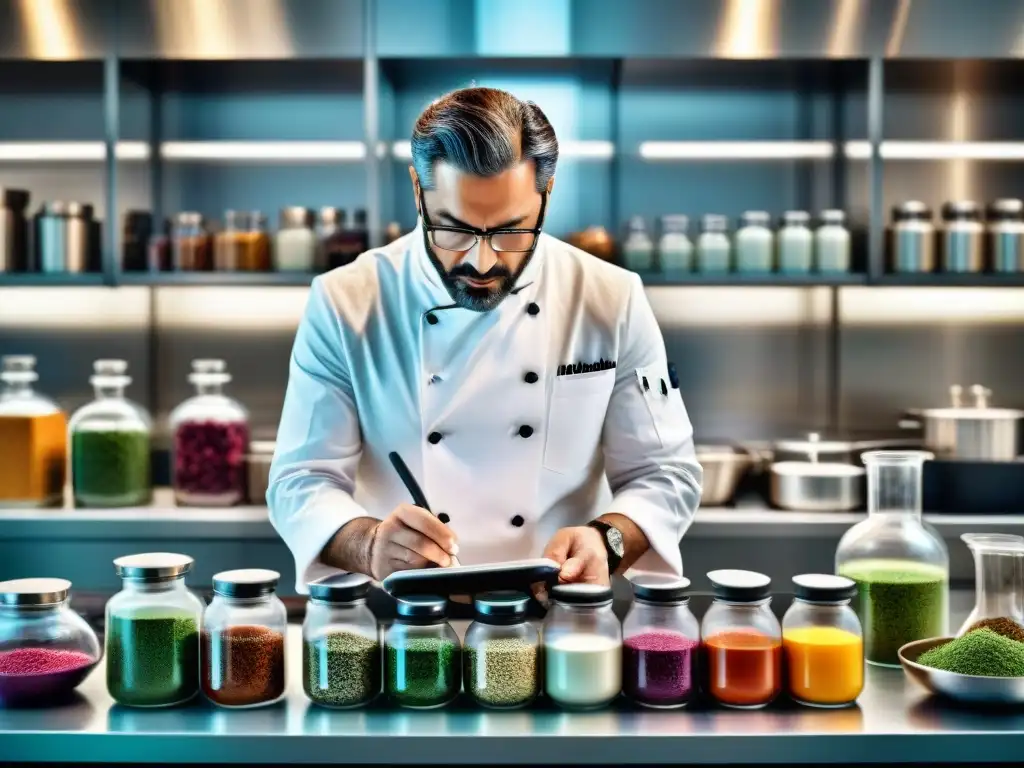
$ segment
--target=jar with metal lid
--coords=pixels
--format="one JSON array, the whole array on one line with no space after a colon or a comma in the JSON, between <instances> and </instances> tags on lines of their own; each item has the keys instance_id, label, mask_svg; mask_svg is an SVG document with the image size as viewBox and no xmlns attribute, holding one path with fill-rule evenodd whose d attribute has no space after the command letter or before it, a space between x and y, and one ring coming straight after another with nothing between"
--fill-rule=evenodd
<instances>
[{"instance_id":1,"label":"jar with metal lid","mask_svg":"<svg viewBox=\"0 0 1024 768\"><path fill-rule=\"evenodd\" d=\"M266 218L258 210L250 212L229 210L224 213L224 227L214 238L214 268L219 271L270 271L270 255L269 236L266 231Z\"/></svg>"},{"instance_id":2,"label":"jar with metal lid","mask_svg":"<svg viewBox=\"0 0 1024 768\"><path fill-rule=\"evenodd\" d=\"M122 507L148 504L152 494L150 455L152 421L145 409L125 397L125 390L132 380L127 374L127 362L122 360L97 360L94 364L94 375L90 380L97 399L76 410L69 422L72 482L76 505L86 507Z\"/></svg>"},{"instance_id":3,"label":"jar with metal lid","mask_svg":"<svg viewBox=\"0 0 1024 768\"><path fill-rule=\"evenodd\" d=\"M8 355L0 358L0 381L3 385L0 395L0 478L0 507L33 508L59 506L63 501L67 456L67 421L65 413L54 401L36 392L32 385L38 378L35 369L36 358L28 355Z\"/></svg>"},{"instance_id":4,"label":"jar with metal lid","mask_svg":"<svg viewBox=\"0 0 1024 768\"><path fill-rule=\"evenodd\" d=\"M810 272L813 262L813 252L814 236L809 228L810 216L806 211L786 211L783 215L782 226L777 234L778 262L779 271L784 273L801 274Z\"/></svg>"},{"instance_id":5,"label":"jar with metal lid","mask_svg":"<svg viewBox=\"0 0 1024 768\"><path fill-rule=\"evenodd\" d=\"M196 212L181 212L176 215L173 221L171 233L171 263L173 269L184 271L210 271L213 267L213 246L202 215Z\"/></svg>"},{"instance_id":6,"label":"jar with metal lid","mask_svg":"<svg viewBox=\"0 0 1024 768\"><path fill-rule=\"evenodd\" d=\"M984 227L981 221L981 213L978 204L969 200L948 202L942 208L943 225L942 240L942 260L944 272L981 272L984 267Z\"/></svg>"},{"instance_id":7,"label":"jar with metal lid","mask_svg":"<svg viewBox=\"0 0 1024 768\"><path fill-rule=\"evenodd\" d=\"M609 703L619 695L622 685L622 627L612 608L612 592L610 587L590 584L562 584L551 588L552 606L546 618L543 633L545 652L545 693L556 703L566 708L583 709L597 708Z\"/></svg>"},{"instance_id":8,"label":"jar with metal lid","mask_svg":"<svg viewBox=\"0 0 1024 768\"><path fill-rule=\"evenodd\" d=\"M311 212L305 207L287 207L281 209L279 219L279 228L275 236L274 253L274 270L281 272L311 272L314 267L317 241L311 225Z\"/></svg>"},{"instance_id":9,"label":"jar with metal lid","mask_svg":"<svg viewBox=\"0 0 1024 768\"><path fill-rule=\"evenodd\" d=\"M121 557L114 560L115 571L122 580L122 589L108 601L105 612L105 627L107 687L112 698L122 705L140 707L162 707L176 705L192 699L199 692L199 630L204 607L202 600L185 587L185 578L195 562L189 556L171 553L147 553Z\"/></svg>"},{"instance_id":10,"label":"jar with metal lid","mask_svg":"<svg viewBox=\"0 0 1024 768\"><path fill-rule=\"evenodd\" d=\"M125 213L122 235L122 254L121 269L127 272L148 272L149 265L147 255L147 249L154 230L153 214L148 211L133 210Z\"/></svg>"},{"instance_id":11,"label":"jar with metal lid","mask_svg":"<svg viewBox=\"0 0 1024 768\"><path fill-rule=\"evenodd\" d=\"M769 227L771 219L768 213L763 211L747 211L741 217L741 225L735 234L736 268L738 272L749 273L767 273L772 271L775 246L775 238Z\"/></svg>"},{"instance_id":12,"label":"jar with metal lid","mask_svg":"<svg viewBox=\"0 0 1024 768\"><path fill-rule=\"evenodd\" d=\"M447 600L441 597L429 596L408 596L397 599L397 616L385 635L386 660L385 667L386 690L393 703L405 708L428 709L445 706L458 695L461 687L461 650L458 636L446 619Z\"/></svg>"},{"instance_id":13,"label":"jar with metal lid","mask_svg":"<svg viewBox=\"0 0 1024 768\"><path fill-rule=\"evenodd\" d=\"M994 201L988 208L987 217L988 249L990 253L994 272L1024 272L1024 201L1017 199L1002 199Z\"/></svg>"},{"instance_id":14,"label":"jar with metal lid","mask_svg":"<svg viewBox=\"0 0 1024 768\"><path fill-rule=\"evenodd\" d=\"M53 201L44 204L35 215L34 260L36 270L43 273L83 273L89 270L94 236L92 229L92 206L74 202Z\"/></svg>"},{"instance_id":15,"label":"jar with metal lid","mask_svg":"<svg viewBox=\"0 0 1024 768\"><path fill-rule=\"evenodd\" d=\"M814 234L814 258L816 269L822 273L844 273L850 271L851 261L851 235L845 224L845 213L837 208L821 211L821 224Z\"/></svg>"},{"instance_id":16,"label":"jar with metal lid","mask_svg":"<svg viewBox=\"0 0 1024 768\"><path fill-rule=\"evenodd\" d=\"M708 214L702 218L702 231L698 238L696 248L696 264L698 272L717 274L729 272L731 268L731 246L728 235L728 220L724 215Z\"/></svg>"},{"instance_id":17,"label":"jar with metal lid","mask_svg":"<svg viewBox=\"0 0 1024 768\"><path fill-rule=\"evenodd\" d=\"M528 595L514 592L493 592L477 596L474 602L475 619L466 632L464 646L464 689L475 702L485 707L497 709L512 709L529 705L538 695L540 690L541 652L539 630L527 620Z\"/></svg>"},{"instance_id":18,"label":"jar with metal lid","mask_svg":"<svg viewBox=\"0 0 1024 768\"><path fill-rule=\"evenodd\" d=\"M856 584L848 578L826 574L806 574L793 577L795 599L782 620L783 646L787 672L787 688L791 697L799 703L817 707L843 707L853 704L864 688L864 650L861 624L850 603L857 593Z\"/></svg>"},{"instance_id":19,"label":"jar with metal lid","mask_svg":"<svg viewBox=\"0 0 1024 768\"><path fill-rule=\"evenodd\" d=\"M650 272L654 267L654 244L647 231L646 221L640 216L634 216L629 220L626 239L623 244L623 262L625 267L635 272Z\"/></svg>"},{"instance_id":20,"label":"jar with metal lid","mask_svg":"<svg viewBox=\"0 0 1024 768\"><path fill-rule=\"evenodd\" d=\"M892 252L892 270L898 273L929 273L935 270L935 230L932 220L932 210L921 201L906 201L892 208L891 248Z\"/></svg>"},{"instance_id":21,"label":"jar with metal lid","mask_svg":"<svg viewBox=\"0 0 1024 768\"><path fill-rule=\"evenodd\" d=\"M744 570L717 570L707 574L714 591L714 601L704 616L702 624L702 638L708 670L708 692L715 701L727 707L749 709L764 707L776 698L782 690L782 635L780 623L770 608L770 578L762 574Z\"/></svg>"},{"instance_id":22,"label":"jar with metal lid","mask_svg":"<svg viewBox=\"0 0 1024 768\"><path fill-rule=\"evenodd\" d=\"M101 650L96 634L84 619L69 607L70 581L52 578L26 578L0 582L0 706L15 705L44 705L61 701L86 678L101 658Z\"/></svg>"},{"instance_id":23,"label":"jar with metal lid","mask_svg":"<svg viewBox=\"0 0 1024 768\"><path fill-rule=\"evenodd\" d=\"M9 272L26 272L30 269L28 222L26 211L30 202L30 195L29 191L0 187L0 273Z\"/></svg>"},{"instance_id":24,"label":"jar with metal lid","mask_svg":"<svg viewBox=\"0 0 1024 768\"><path fill-rule=\"evenodd\" d=\"M338 574L308 584L310 596L303 625L303 688L308 698L315 703L329 708L352 708L368 704L380 693L382 684L382 650L378 623L365 602L371 579L360 574Z\"/></svg>"},{"instance_id":25,"label":"jar with metal lid","mask_svg":"<svg viewBox=\"0 0 1024 768\"><path fill-rule=\"evenodd\" d=\"M655 708L672 708L685 706L693 698L696 688L695 672L697 655L700 644L700 626L689 607L689 579L655 574L641 574L632 579L633 603L623 622L623 692L631 700L644 706Z\"/></svg>"},{"instance_id":26,"label":"jar with metal lid","mask_svg":"<svg viewBox=\"0 0 1024 768\"><path fill-rule=\"evenodd\" d=\"M658 245L658 257L661 271L667 275L678 275L688 273L693 270L694 261L693 246L687 233L689 222L688 216L681 214L663 216L661 220L661 228L662 232Z\"/></svg>"},{"instance_id":27,"label":"jar with metal lid","mask_svg":"<svg viewBox=\"0 0 1024 768\"><path fill-rule=\"evenodd\" d=\"M287 629L287 614L284 604L274 593L281 574L274 571L261 569L242 569L218 573L213 578L214 596L203 615L201 638L201 685L206 698L220 706L234 708L266 706L278 702L285 694L285 637Z\"/></svg>"},{"instance_id":28,"label":"jar with metal lid","mask_svg":"<svg viewBox=\"0 0 1024 768\"><path fill-rule=\"evenodd\" d=\"M232 380L223 360L213 359L193 359L189 381L196 387L196 394L176 407L170 414L169 424L172 435L172 482L176 502L181 505L221 507L235 505L245 498L246 480L245 459L249 446L249 413L239 402L224 393L223 387Z\"/></svg>"}]
</instances>

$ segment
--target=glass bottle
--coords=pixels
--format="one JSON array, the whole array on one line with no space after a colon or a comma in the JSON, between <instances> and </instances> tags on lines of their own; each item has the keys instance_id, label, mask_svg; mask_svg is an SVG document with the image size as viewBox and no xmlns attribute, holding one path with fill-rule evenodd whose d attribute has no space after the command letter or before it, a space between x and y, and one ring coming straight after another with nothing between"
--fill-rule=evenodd
<instances>
[{"instance_id":1,"label":"glass bottle","mask_svg":"<svg viewBox=\"0 0 1024 768\"><path fill-rule=\"evenodd\" d=\"M97 360L94 364L94 375L90 380L97 399L76 410L69 422L72 480L75 504L82 507L123 507L144 505L150 502L152 494L150 463L151 420L149 414L139 405L126 399L125 390L132 380L126 375L127 363L122 360Z\"/></svg>"},{"instance_id":2,"label":"glass bottle","mask_svg":"<svg viewBox=\"0 0 1024 768\"><path fill-rule=\"evenodd\" d=\"M223 386L231 381L223 360L200 360L192 361L193 372L188 379L196 387L196 394L183 402L172 411L169 422L172 438L172 482L176 501L179 505L216 507L231 506L242 502L246 489L245 457L249 448L249 414L243 406L223 392Z\"/></svg>"},{"instance_id":3,"label":"glass bottle","mask_svg":"<svg viewBox=\"0 0 1024 768\"><path fill-rule=\"evenodd\" d=\"M121 557L114 560L115 571L123 582L122 590L113 596L106 605L106 658L107 688L112 698L122 705L140 707L162 707L176 705L192 699L199 692L199 630L205 603L185 586L185 576L192 569L193 559L185 555L170 553L147 553Z\"/></svg>"},{"instance_id":4,"label":"glass bottle","mask_svg":"<svg viewBox=\"0 0 1024 768\"><path fill-rule=\"evenodd\" d=\"M715 274L728 273L731 268L731 247L728 235L728 220L724 215L708 214L702 218L702 231L697 241L696 252L696 264L698 272Z\"/></svg>"},{"instance_id":5,"label":"glass bottle","mask_svg":"<svg viewBox=\"0 0 1024 768\"><path fill-rule=\"evenodd\" d=\"M654 245L647 231L646 224L642 216L634 216L629 220L627 236L623 244L623 252L624 264L626 268L638 273L649 272L654 269Z\"/></svg>"},{"instance_id":6,"label":"glass bottle","mask_svg":"<svg viewBox=\"0 0 1024 768\"><path fill-rule=\"evenodd\" d=\"M623 692L631 700L644 706L656 708L671 708L685 706L693 697L695 690L695 663L700 643L700 626L689 607L689 579L653 574L642 574L632 579L633 603L623 622Z\"/></svg>"},{"instance_id":7,"label":"glass bottle","mask_svg":"<svg viewBox=\"0 0 1024 768\"><path fill-rule=\"evenodd\" d=\"M349 262L356 257L351 253L352 249L345 234L347 226L347 215L344 209L333 207L321 207L316 215L315 232L317 241L316 262L316 271L321 272L327 271Z\"/></svg>"},{"instance_id":8,"label":"glass bottle","mask_svg":"<svg viewBox=\"0 0 1024 768\"><path fill-rule=\"evenodd\" d=\"M844 273L849 272L851 263L851 236L849 231L845 226L845 214L842 210L834 209L821 211L821 224L814 235L815 268L822 273Z\"/></svg>"},{"instance_id":9,"label":"glass bottle","mask_svg":"<svg viewBox=\"0 0 1024 768\"><path fill-rule=\"evenodd\" d=\"M778 248L778 263L780 272L794 274L802 274L810 272L813 261L813 250L814 236L809 228L810 216L806 211L786 211L783 215L783 225L777 234Z\"/></svg>"},{"instance_id":10,"label":"glass bottle","mask_svg":"<svg viewBox=\"0 0 1024 768\"><path fill-rule=\"evenodd\" d=\"M780 623L770 608L770 578L762 574L743 570L717 570L707 574L714 590L714 601L703 618L701 632L708 672L708 692L715 701L727 707L743 709L754 709L766 706L778 696L782 689L782 635Z\"/></svg>"},{"instance_id":11,"label":"glass bottle","mask_svg":"<svg viewBox=\"0 0 1024 768\"><path fill-rule=\"evenodd\" d=\"M298 272L307 273L313 270L316 248L316 237L311 227L311 212L303 207L287 207L281 209L279 216L279 228L275 236L274 251L274 270L281 272Z\"/></svg>"},{"instance_id":12,"label":"glass bottle","mask_svg":"<svg viewBox=\"0 0 1024 768\"><path fill-rule=\"evenodd\" d=\"M561 706L574 709L590 709L607 705L619 695L622 685L622 626L612 610L612 592L610 587L590 584L565 584L555 586L551 591L552 607L545 620L543 635L545 654L545 690L548 697Z\"/></svg>"},{"instance_id":13,"label":"glass bottle","mask_svg":"<svg viewBox=\"0 0 1024 768\"><path fill-rule=\"evenodd\" d=\"M1024 537L1019 535L999 534L963 534L961 538L971 551L975 561L976 604L970 615L957 632L958 636L965 634L981 622L999 619L1010 619L1024 630Z\"/></svg>"},{"instance_id":14,"label":"glass bottle","mask_svg":"<svg viewBox=\"0 0 1024 768\"><path fill-rule=\"evenodd\" d=\"M1024 201L1012 198L996 200L990 204L987 210L987 238L988 250L991 256L993 270L997 272L1024 272Z\"/></svg>"},{"instance_id":15,"label":"glass bottle","mask_svg":"<svg viewBox=\"0 0 1024 768\"><path fill-rule=\"evenodd\" d=\"M359 574L339 574L308 584L310 596L303 625L303 688L308 698L315 703L329 708L352 708L368 704L380 693L382 684L382 649L377 621L365 602L371 579Z\"/></svg>"},{"instance_id":16,"label":"glass bottle","mask_svg":"<svg viewBox=\"0 0 1024 768\"><path fill-rule=\"evenodd\" d=\"M32 386L38 379L35 369L36 357L25 355L8 355L0 359L2 388L0 394L0 507L34 508L60 506L63 501L67 456L67 416L55 402L37 393Z\"/></svg>"},{"instance_id":17,"label":"glass bottle","mask_svg":"<svg viewBox=\"0 0 1024 768\"><path fill-rule=\"evenodd\" d=\"M943 538L922 520L921 486L924 462L933 458L932 454L920 451L874 451L863 454L868 476L868 518L849 529L839 543L836 555L836 572L855 581L858 587L857 611L864 631L866 660L871 664L899 667L898 651L901 646L913 641L946 635L947 629L949 558Z\"/></svg>"},{"instance_id":18,"label":"glass bottle","mask_svg":"<svg viewBox=\"0 0 1024 768\"><path fill-rule=\"evenodd\" d=\"M407 596L397 600L397 617L385 634L386 660L386 691L393 702L402 707L417 709L430 709L446 705L458 695L461 687L461 650L458 636L446 619L447 602L445 598L430 596Z\"/></svg>"},{"instance_id":19,"label":"glass bottle","mask_svg":"<svg viewBox=\"0 0 1024 768\"><path fill-rule=\"evenodd\" d=\"M171 237L171 263L174 270L191 271L208 271L213 269L213 248L210 236L206 229L202 215L197 212L181 212L174 218Z\"/></svg>"},{"instance_id":20,"label":"glass bottle","mask_svg":"<svg viewBox=\"0 0 1024 768\"><path fill-rule=\"evenodd\" d=\"M475 619L465 634L464 679L465 690L474 701L482 706L495 709L514 709L528 705L538 696L540 688L540 636L537 628L527 620L528 595L514 592L491 592L479 596L474 600Z\"/></svg>"},{"instance_id":21,"label":"glass bottle","mask_svg":"<svg viewBox=\"0 0 1024 768\"><path fill-rule=\"evenodd\" d=\"M689 220L686 215L678 214L663 216L661 220L662 233L658 245L658 255L661 271L667 275L679 275L688 273L693 270L693 246L687 234Z\"/></svg>"},{"instance_id":22,"label":"glass bottle","mask_svg":"<svg viewBox=\"0 0 1024 768\"><path fill-rule=\"evenodd\" d=\"M864 655L861 623L850 604L858 589L853 581L844 577L825 574L805 574L793 578L795 599L782 620L783 647L786 664L788 693L798 703L818 707L843 707L854 703L864 687Z\"/></svg>"},{"instance_id":23,"label":"glass bottle","mask_svg":"<svg viewBox=\"0 0 1024 768\"><path fill-rule=\"evenodd\" d=\"M267 706L276 702L285 695L285 638L287 627L287 613L284 605L274 592L280 577L277 572L263 569L244 569L217 573L213 579L214 595L203 616L200 650L202 691L210 701L220 706L234 708Z\"/></svg>"},{"instance_id":24,"label":"glass bottle","mask_svg":"<svg viewBox=\"0 0 1024 768\"><path fill-rule=\"evenodd\" d=\"M741 225L735 234L736 266L738 273L766 273L772 271L775 244L773 234L769 228L771 219L769 213L762 211L746 211L741 218Z\"/></svg>"}]
</instances>

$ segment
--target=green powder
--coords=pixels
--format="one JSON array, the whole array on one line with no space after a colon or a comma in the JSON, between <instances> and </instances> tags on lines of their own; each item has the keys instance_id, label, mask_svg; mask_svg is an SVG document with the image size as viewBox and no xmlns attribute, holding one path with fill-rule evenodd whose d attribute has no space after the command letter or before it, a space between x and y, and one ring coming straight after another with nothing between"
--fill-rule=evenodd
<instances>
[{"instance_id":1,"label":"green powder","mask_svg":"<svg viewBox=\"0 0 1024 768\"><path fill-rule=\"evenodd\" d=\"M481 704L493 707L518 707L529 703L537 696L539 689L538 647L534 644L519 638L502 638L484 641L477 647L469 647L465 659L465 686L468 693Z\"/></svg>"},{"instance_id":2,"label":"green powder","mask_svg":"<svg viewBox=\"0 0 1024 768\"><path fill-rule=\"evenodd\" d=\"M1024 677L1024 644L1002 636L989 629L978 629L924 653L917 660L919 664L941 670L968 675L1003 677Z\"/></svg>"},{"instance_id":3,"label":"green powder","mask_svg":"<svg viewBox=\"0 0 1024 768\"><path fill-rule=\"evenodd\" d=\"M107 686L112 697L121 704L133 706L167 706L185 701L193 697L199 690L199 636L195 618L185 614L175 614L163 609L144 610L125 615L113 615L108 618L106 633L106 652Z\"/></svg>"},{"instance_id":4,"label":"green powder","mask_svg":"<svg viewBox=\"0 0 1024 768\"><path fill-rule=\"evenodd\" d=\"M152 491L150 475L150 438L147 432L125 431L80 431L72 434L71 441L72 481L76 506L85 507L117 507L147 504L151 499Z\"/></svg>"},{"instance_id":5,"label":"green powder","mask_svg":"<svg viewBox=\"0 0 1024 768\"><path fill-rule=\"evenodd\" d=\"M445 638L424 637L399 640L397 645L389 643L387 647L387 691L394 701L401 706L425 708L437 706L446 703L457 695L461 682L460 676L459 651L457 644Z\"/></svg>"},{"instance_id":6,"label":"green powder","mask_svg":"<svg viewBox=\"0 0 1024 768\"><path fill-rule=\"evenodd\" d=\"M332 707L352 707L367 703L379 693L381 682L381 649L377 640L349 632L338 632L305 642L305 652L303 658L303 679L305 692L310 699L316 703Z\"/></svg>"},{"instance_id":7,"label":"green powder","mask_svg":"<svg viewBox=\"0 0 1024 768\"><path fill-rule=\"evenodd\" d=\"M946 573L942 568L901 560L876 559L851 562L840 569L838 574L856 581L858 589L857 610L863 627L866 659L875 664L899 666L898 651L902 645L914 641L943 635L946 629L947 595L948 586Z\"/></svg>"}]
</instances>

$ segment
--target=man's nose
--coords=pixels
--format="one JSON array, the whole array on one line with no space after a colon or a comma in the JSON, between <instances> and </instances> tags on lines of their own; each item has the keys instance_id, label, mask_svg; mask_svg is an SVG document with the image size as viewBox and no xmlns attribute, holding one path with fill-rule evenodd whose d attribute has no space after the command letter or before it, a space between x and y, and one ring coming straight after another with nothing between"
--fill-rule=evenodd
<instances>
[{"instance_id":1,"label":"man's nose","mask_svg":"<svg viewBox=\"0 0 1024 768\"><path fill-rule=\"evenodd\" d=\"M497 255L490 245L486 238L481 238L475 247L470 250L464 257L463 262L472 266L479 274L485 274L497 263L498 259Z\"/></svg>"}]
</instances>

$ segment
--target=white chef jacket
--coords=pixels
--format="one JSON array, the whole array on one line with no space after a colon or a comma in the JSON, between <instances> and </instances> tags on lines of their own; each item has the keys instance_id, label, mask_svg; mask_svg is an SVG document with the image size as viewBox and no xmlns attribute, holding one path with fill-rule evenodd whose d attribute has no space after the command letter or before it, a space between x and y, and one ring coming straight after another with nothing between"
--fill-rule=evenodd
<instances>
[{"instance_id":1,"label":"white chef jacket","mask_svg":"<svg viewBox=\"0 0 1024 768\"><path fill-rule=\"evenodd\" d=\"M463 565L538 557L558 528L583 524L609 511L627 516L643 530L652 546L633 570L682 574L679 542L698 506L702 473L695 456L691 424L678 389L670 383L663 338L638 277L545 234L511 294L492 311L478 312L456 307L426 253L422 229L315 279L297 335L267 496L271 521L295 557L298 591L305 594L307 582L338 572L319 560L323 547L341 527L358 516L385 517L396 505L412 501L387 456L397 450L420 483L432 510L455 531Z\"/></svg>"}]
</instances>

